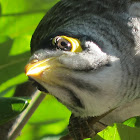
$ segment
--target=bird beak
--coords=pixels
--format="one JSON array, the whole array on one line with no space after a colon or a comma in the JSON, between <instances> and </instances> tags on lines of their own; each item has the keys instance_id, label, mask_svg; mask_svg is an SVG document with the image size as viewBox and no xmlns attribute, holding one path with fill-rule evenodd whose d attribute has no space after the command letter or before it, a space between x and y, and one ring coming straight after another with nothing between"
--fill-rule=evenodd
<instances>
[{"instance_id":1,"label":"bird beak","mask_svg":"<svg viewBox=\"0 0 140 140\"><path fill-rule=\"evenodd\" d=\"M52 58L48 58L40 61L36 60L31 61L30 63L25 66L25 71L26 75L32 77L34 79L41 79L43 72L50 71L53 69L54 69L59 66L63 64L61 64L59 63L57 57L50 57Z\"/></svg>"}]
</instances>

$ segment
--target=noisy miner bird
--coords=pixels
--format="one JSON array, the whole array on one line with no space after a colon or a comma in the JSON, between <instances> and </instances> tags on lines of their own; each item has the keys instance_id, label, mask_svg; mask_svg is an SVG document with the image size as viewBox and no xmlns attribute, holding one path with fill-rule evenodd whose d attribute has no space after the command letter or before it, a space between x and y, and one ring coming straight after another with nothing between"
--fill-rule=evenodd
<instances>
[{"instance_id":1,"label":"noisy miner bird","mask_svg":"<svg viewBox=\"0 0 140 140\"><path fill-rule=\"evenodd\" d=\"M29 62L26 67L26 74L31 79L37 82L40 89L53 95L72 112L69 127L70 135L76 140L81 140L84 138L93 136L107 126L115 122L121 122L131 117L140 115L140 38L140 0L61 0L46 14L39 24L32 37L31 44L31 51L32 55Z\"/></svg>"}]
</instances>

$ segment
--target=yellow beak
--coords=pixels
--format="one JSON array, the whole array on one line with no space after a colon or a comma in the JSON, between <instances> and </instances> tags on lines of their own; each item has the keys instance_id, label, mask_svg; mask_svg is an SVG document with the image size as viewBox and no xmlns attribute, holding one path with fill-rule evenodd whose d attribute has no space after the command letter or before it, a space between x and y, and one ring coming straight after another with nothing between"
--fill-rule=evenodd
<instances>
[{"instance_id":1,"label":"yellow beak","mask_svg":"<svg viewBox=\"0 0 140 140\"><path fill-rule=\"evenodd\" d=\"M32 77L41 79L38 77L42 77L41 76L43 72L48 70L49 72L53 67L53 69L61 65L63 65L59 63L57 59L57 57L50 57L52 58L48 58L40 61L34 60L25 66L25 72L27 76L31 76Z\"/></svg>"}]
</instances>

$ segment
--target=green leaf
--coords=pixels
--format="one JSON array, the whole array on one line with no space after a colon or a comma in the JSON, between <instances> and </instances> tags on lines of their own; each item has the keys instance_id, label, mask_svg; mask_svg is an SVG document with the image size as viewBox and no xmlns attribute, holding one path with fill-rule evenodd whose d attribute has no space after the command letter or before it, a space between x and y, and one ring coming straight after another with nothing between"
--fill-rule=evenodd
<instances>
[{"instance_id":1,"label":"green leaf","mask_svg":"<svg viewBox=\"0 0 140 140\"><path fill-rule=\"evenodd\" d=\"M131 127L136 127L140 128L140 117L133 117L135 118L131 118L125 121L123 124Z\"/></svg>"},{"instance_id":2,"label":"green leaf","mask_svg":"<svg viewBox=\"0 0 140 140\"><path fill-rule=\"evenodd\" d=\"M21 113L28 105L29 104L29 100L22 98L18 98L14 97L10 98L0 97L0 124L4 124L3 123L8 121L12 119Z\"/></svg>"},{"instance_id":3,"label":"green leaf","mask_svg":"<svg viewBox=\"0 0 140 140\"><path fill-rule=\"evenodd\" d=\"M136 121L135 126L136 127L140 128L140 117L136 117Z\"/></svg>"},{"instance_id":4,"label":"green leaf","mask_svg":"<svg viewBox=\"0 0 140 140\"><path fill-rule=\"evenodd\" d=\"M127 120L122 124L132 127L135 127L136 119L137 118L132 118Z\"/></svg>"},{"instance_id":5,"label":"green leaf","mask_svg":"<svg viewBox=\"0 0 140 140\"><path fill-rule=\"evenodd\" d=\"M104 130L98 133L98 135L92 140L139 140L140 138L140 128L135 128L127 126L123 124L119 124L119 123L117 124L112 125L114 126L109 126Z\"/></svg>"}]
</instances>

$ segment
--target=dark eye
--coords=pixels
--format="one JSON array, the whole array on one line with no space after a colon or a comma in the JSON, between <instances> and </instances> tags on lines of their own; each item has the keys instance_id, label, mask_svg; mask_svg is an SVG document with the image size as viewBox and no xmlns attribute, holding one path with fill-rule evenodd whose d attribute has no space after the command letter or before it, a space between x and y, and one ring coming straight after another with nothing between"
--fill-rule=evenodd
<instances>
[{"instance_id":1,"label":"dark eye","mask_svg":"<svg viewBox=\"0 0 140 140\"><path fill-rule=\"evenodd\" d=\"M56 44L56 48L64 51L70 51L72 48L72 44L67 40L66 39L59 36L58 36L54 38L53 43L55 46Z\"/></svg>"}]
</instances>

